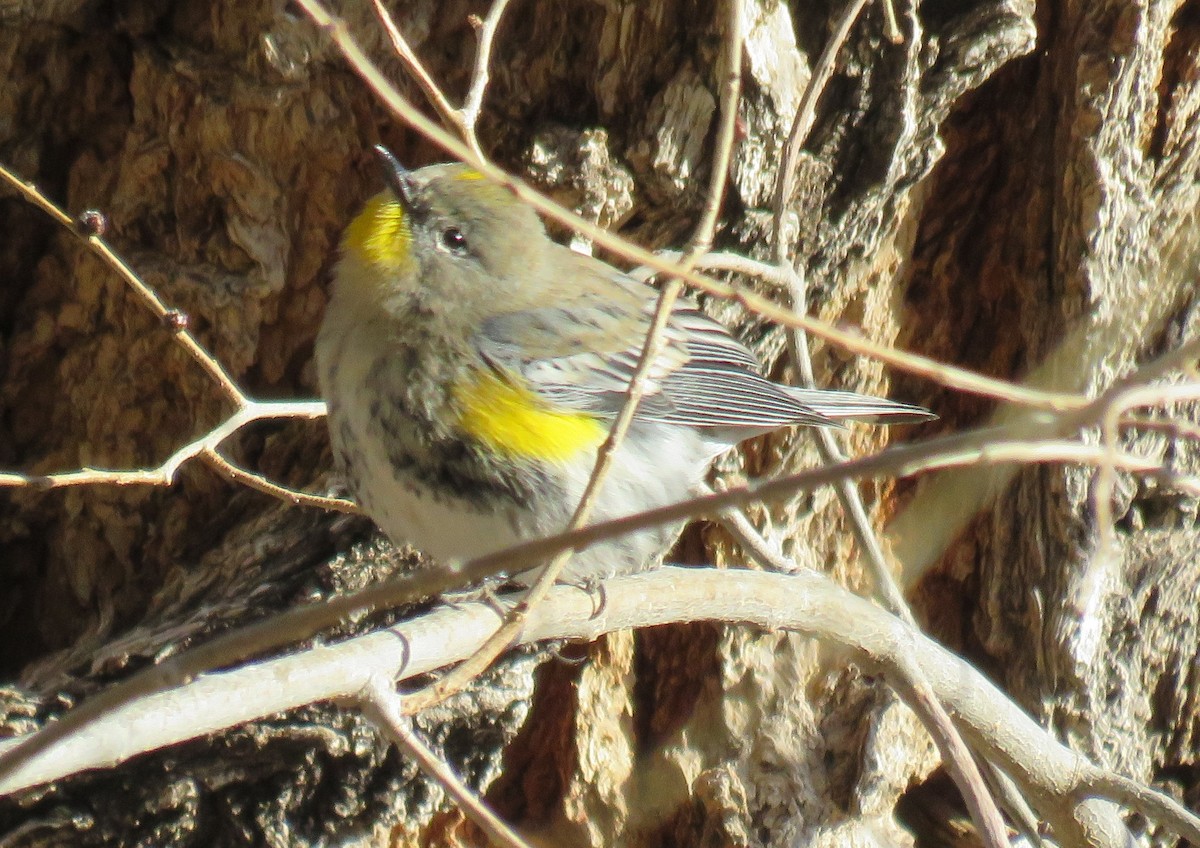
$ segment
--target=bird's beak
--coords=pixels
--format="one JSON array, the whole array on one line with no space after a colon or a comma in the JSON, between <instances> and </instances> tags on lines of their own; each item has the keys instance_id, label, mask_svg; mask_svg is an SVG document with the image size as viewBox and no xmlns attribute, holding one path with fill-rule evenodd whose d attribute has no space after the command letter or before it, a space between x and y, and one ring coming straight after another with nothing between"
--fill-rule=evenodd
<instances>
[{"instance_id":1,"label":"bird's beak","mask_svg":"<svg viewBox=\"0 0 1200 848\"><path fill-rule=\"evenodd\" d=\"M414 210L415 185L411 172L403 166L395 155L383 145L375 145L373 149L380 163L386 185L393 191L406 213L412 214Z\"/></svg>"}]
</instances>

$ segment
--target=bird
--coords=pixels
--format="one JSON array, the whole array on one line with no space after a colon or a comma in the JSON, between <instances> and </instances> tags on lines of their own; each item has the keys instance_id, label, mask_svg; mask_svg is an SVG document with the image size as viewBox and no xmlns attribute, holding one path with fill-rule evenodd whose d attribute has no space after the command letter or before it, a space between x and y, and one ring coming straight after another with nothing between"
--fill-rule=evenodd
<instances>
[{"instance_id":1,"label":"bird","mask_svg":"<svg viewBox=\"0 0 1200 848\"><path fill-rule=\"evenodd\" d=\"M406 169L386 147L376 147L386 187L367 202L343 233L315 355L333 453L352 497L394 543L411 545L446 567L565 530L593 470L598 451L623 404L655 311L659 291L599 259L572 250L550 239L540 218L510 190L460 162ZM591 522L613 519L686 499L704 481L715 457L747 439L789 426L836 427L847 421L914 423L937 417L920 406L850 392L797 388L767 379L753 353L692 301L681 297L670 314L635 413L594 503ZM559 579L581 585L653 567L675 542L682 524L640 530L576 551ZM542 563L525 563L508 576L528 585Z\"/></svg>"}]
</instances>

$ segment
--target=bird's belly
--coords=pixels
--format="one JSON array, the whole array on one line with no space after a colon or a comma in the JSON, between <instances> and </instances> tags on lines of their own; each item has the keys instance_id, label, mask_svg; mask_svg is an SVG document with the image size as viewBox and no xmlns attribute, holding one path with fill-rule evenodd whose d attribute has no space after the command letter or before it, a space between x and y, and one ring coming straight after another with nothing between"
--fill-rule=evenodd
<instances>
[{"instance_id":1,"label":"bird's belly","mask_svg":"<svg viewBox=\"0 0 1200 848\"><path fill-rule=\"evenodd\" d=\"M434 493L420 482L389 475L381 475L359 493L376 523L397 544L408 543L445 564L464 561L510 547L534 534L522 531L522 511L511 506L498 506L492 511L483 511L475 503L443 493Z\"/></svg>"}]
</instances>

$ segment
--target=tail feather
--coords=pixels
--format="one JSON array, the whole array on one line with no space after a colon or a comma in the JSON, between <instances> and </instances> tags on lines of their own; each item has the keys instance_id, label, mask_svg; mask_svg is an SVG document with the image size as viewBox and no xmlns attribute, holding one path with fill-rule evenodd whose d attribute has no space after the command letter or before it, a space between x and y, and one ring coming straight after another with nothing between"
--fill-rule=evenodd
<instances>
[{"instance_id":1,"label":"tail feather","mask_svg":"<svg viewBox=\"0 0 1200 848\"><path fill-rule=\"evenodd\" d=\"M922 407L891 400L844 391L820 390L786 387L787 392L797 401L814 412L833 421L863 421L890 424L915 423L937 419L937 415Z\"/></svg>"}]
</instances>

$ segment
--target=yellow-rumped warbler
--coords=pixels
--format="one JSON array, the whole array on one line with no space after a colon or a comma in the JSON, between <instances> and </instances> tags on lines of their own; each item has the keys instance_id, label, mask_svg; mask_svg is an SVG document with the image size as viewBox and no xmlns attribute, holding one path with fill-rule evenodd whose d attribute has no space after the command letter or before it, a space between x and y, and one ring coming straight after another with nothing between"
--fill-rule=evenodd
<instances>
[{"instance_id":1,"label":"yellow-rumped warbler","mask_svg":"<svg viewBox=\"0 0 1200 848\"><path fill-rule=\"evenodd\" d=\"M467 559L564 529L592 471L598 448L623 402L655 309L657 291L603 262L552 242L535 213L508 191L461 164L434 165L410 172L380 146L388 188L370 200L345 231L331 298L317 342L316 354L334 451L357 501L395 543L408 543L443 561ZM759 375L756 359L719 324L682 300L668 321L662 351L650 372L643 398L593 509L592 521L615 518L687 498L717 455L747 438L787 425L830 425L843 420L920 421L933 417L919 407L847 392L807 390L780 385ZM644 530L576 553L563 578L575 582L648 568L673 542L679 527Z\"/></svg>"}]
</instances>

